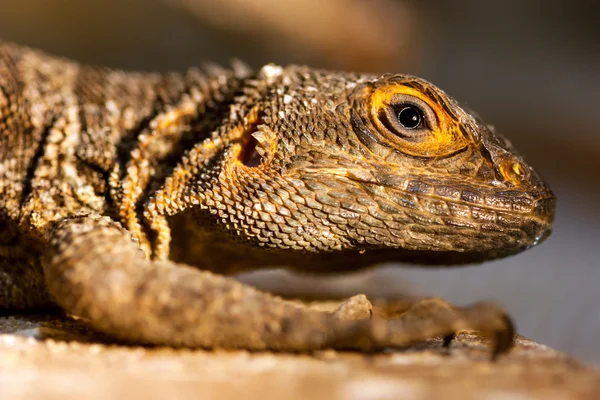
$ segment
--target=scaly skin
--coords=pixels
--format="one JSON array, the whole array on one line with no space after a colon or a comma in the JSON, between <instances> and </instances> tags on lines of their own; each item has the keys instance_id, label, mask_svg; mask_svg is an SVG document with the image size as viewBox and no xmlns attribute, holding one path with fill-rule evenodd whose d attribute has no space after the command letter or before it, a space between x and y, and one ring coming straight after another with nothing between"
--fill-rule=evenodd
<instances>
[{"instance_id":1,"label":"scaly skin","mask_svg":"<svg viewBox=\"0 0 600 400\"><path fill-rule=\"evenodd\" d=\"M493 336L493 354L507 350L512 342L513 325L502 309L488 302L458 309L440 300L422 300L395 320L369 319L370 303L362 296L352 297L333 314L311 310L266 294L221 275L277 265L317 273L343 272L385 261L405 261L422 264L458 264L506 256L535 245L549 236L555 197L535 172L515 153L509 143L440 90L424 80L406 75L373 76L269 65L255 73L240 65L230 70L189 71L186 75L129 73L83 66L10 44L0 45L0 244L0 308L27 309L55 304L104 332L129 341L177 346L291 350L312 350L326 347L364 349L405 346L438 335L449 338L460 329L476 329Z\"/></svg>"}]
</instances>

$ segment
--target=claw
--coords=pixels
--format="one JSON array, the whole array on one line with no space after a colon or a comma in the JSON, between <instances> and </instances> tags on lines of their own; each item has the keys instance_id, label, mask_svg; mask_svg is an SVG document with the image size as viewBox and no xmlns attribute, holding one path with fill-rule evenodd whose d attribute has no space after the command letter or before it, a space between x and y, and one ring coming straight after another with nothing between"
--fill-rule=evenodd
<instances>
[{"instance_id":1,"label":"claw","mask_svg":"<svg viewBox=\"0 0 600 400\"><path fill-rule=\"evenodd\" d=\"M497 330L494 334L492 341L492 349L491 360L494 361L498 358L499 355L507 352L514 345L514 341L515 327L513 322L508 316L504 316L503 319L504 320L506 329L504 330Z\"/></svg>"},{"instance_id":2,"label":"claw","mask_svg":"<svg viewBox=\"0 0 600 400\"><path fill-rule=\"evenodd\" d=\"M443 341L442 345L444 348L448 348L453 340L455 339L456 335L457 334L453 333L443 337Z\"/></svg>"}]
</instances>

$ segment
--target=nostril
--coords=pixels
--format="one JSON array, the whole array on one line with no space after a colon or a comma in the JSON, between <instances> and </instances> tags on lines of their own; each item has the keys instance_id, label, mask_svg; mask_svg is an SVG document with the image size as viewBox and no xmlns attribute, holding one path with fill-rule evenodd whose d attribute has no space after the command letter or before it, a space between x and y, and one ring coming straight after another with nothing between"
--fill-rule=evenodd
<instances>
[{"instance_id":1,"label":"nostril","mask_svg":"<svg viewBox=\"0 0 600 400\"><path fill-rule=\"evenodd\" d=\"M504 178L511 183L515 185L520 185L527 179L528 175L527 168L520 162L515 160L507 159L502 162L499 168L500 172Z\"/></svg>"},{"instance_id":2,"label":"nostril","mask_svg":"<svg viewBox=\"0 0 600 400\"><path fill-rule=\"evenodd\" d=\"M519 177L519 178L524 176L525 174L525 170L522 164L518 162L513 162L511 167L511 171L515 176Z\"/></svg>"}]
</instances>

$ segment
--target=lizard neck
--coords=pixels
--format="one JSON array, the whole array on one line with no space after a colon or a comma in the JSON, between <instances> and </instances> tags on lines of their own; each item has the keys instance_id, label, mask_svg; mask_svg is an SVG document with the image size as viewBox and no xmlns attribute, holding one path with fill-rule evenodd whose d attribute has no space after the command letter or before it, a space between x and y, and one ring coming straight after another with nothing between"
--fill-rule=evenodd
<instances>
[{"instance_id":1,"label":"lizard neck","mask_svg":"<svg viewBox=\"0 0 600 400\"><path fill-rule=\"evenodd\" d=\"M157 193L169 192L173 180L182 174L176 170L188 153L199 143L217 143L224 133L219 130L231 116L231 107L235 100L245 79L234 70L213 70L207 75L201 74L196 70L190 70L185 76L173 75L169 79L180 82L181 91L167 102L163 102L159 108L138 127L136 136L121 142L119 152L124 155L118 159L108 181L112 199L116 205L114 212L116 216L138 241L148 258L163 259L168 253L169 231L160 218L160 214L147 210L150 203L155 211ZM163 90L168 90L174 85L171 81Z\"/></svg>"}]
</instances>

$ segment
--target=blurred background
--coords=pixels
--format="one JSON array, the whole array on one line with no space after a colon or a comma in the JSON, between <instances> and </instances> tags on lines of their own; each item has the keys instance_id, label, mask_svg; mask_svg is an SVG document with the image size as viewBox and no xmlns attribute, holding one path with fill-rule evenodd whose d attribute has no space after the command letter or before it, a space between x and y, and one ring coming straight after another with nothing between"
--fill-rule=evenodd
<instances>
[{"instance_id":1,"label":"blurred background","mask_svg":"<svg viewBox=\"0 0 600 400\"><path fill-rule=\"evenodd\" d=\"M544 244L517 256L475 267L425 270L387 266L347 277L319 279L294 276L278 271L246 275L240 278L272 291L295 296L322 292L341 296L363 292L370 296L437 295L461 305L488 298L505 305L514 317L521 334L600 366L600 131L600 6L594 1L490 0L419 1L365 0L125 0L0 0L0 37L88 63L121 68L147 70L182 70L209 60L225 64L235 56L255 67L268 62L309 64L313 66L369 72L402 72L423 76L480 113L486 121L505 134L547 180L559 199L554 233Z\"/></svg>"}]
</instances>

